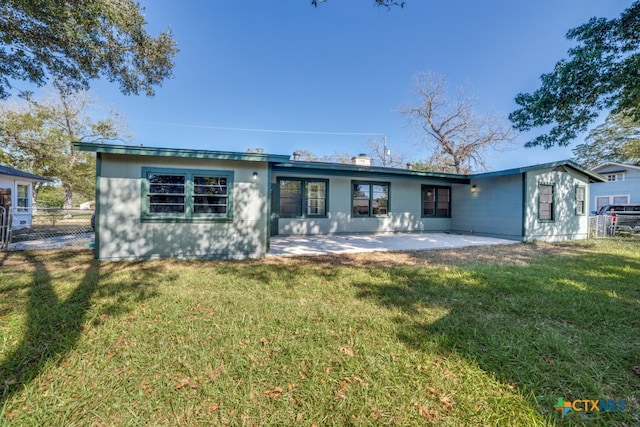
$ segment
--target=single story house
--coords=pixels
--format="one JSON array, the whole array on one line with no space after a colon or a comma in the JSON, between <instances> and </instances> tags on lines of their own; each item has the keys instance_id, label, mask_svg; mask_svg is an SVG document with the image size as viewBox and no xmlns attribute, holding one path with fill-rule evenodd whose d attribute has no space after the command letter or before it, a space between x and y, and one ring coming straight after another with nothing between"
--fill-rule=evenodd
<instances>
[{"instance_id":1,"label":"single story house","mask_svg":"<svg viewBox=\"0 0 640 427\"><path fill-rule=\"evenodd\" d=\"M11 211L12 215L12 228L14 229L31 226L32 218L33 182L51 182L50 179L34 174L26 172L4 165L0 165L0 205L5 209L0 209L0 216L2 215L2 211L7 212Z\"/></svg>"},{"instance_id":2,"label":"single story house","mask_svg":"<svg viewBox=\"0 0 640 427\"><path fill-rule=\"evenodd\" d=\"M612 162L605 162L592 169L593 172L601 176L604 182L598 182L592 183L590 187L591 193L591 202L592 210L598 211L602 206L613 204L640 204L640 165L636 165Z\"/></svg>"},{"instance_id":3,"label":"single story house","mask_svg":"<svg viewBox=\"0 0 640 427\"><path fill-rule=\"evenodd\" d=\"M167 257L239 258L264 256L269 250L270 235L325 235L337 233L447 232L480 234L522 241L536 240L551 241L587 238L588 233L589 183L602 181L601 177L569 161L558 162L497 172L462 175L368 166L365 159L354 157L354 164L337 164L291 160L289 155L141 147L102 144L74 143L75 150L96 152L96 258L109 260Z\"/></svg>"}]
</instances>

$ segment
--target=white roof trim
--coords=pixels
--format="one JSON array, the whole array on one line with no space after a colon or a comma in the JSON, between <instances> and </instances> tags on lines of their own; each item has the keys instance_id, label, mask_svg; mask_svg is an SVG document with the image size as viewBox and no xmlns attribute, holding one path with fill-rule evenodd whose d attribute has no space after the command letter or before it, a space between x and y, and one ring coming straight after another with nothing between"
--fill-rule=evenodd
<instances>
[{"instance_id":1,"label":"white roof trim","mask_svg":"<svg viewBox=\"0 0 640 427\"><path fill-rule=\"evenodd\" d=\"M631 169L640 170L640 166L633 165L629 164L613 162L605 162L600 164L592 169L595 172L599 173L599 170L606 167L613 166L626 169Z\"/></svg>"}]
</instances>

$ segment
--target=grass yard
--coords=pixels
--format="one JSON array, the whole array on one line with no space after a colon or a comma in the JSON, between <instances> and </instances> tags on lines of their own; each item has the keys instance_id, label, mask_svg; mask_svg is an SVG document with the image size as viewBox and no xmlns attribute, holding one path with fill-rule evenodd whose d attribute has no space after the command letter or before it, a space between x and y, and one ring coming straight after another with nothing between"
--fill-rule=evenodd
<instances>
[{"instance_id":1,"label":"grass yard","mask_svg":"<svg viewBox=\"0 0 640 427\"><path fill-rule=\"evenodd\" d=\"M556 245L538 244L390 254L386 253L235 261L198 261L96 262L89 251L0 252L0 425L303 425L576 426L640 426L640 243L623 239L578 242ZM553 408L559 400L625 400L625 411L571 411L565 416Z\"/></svg>"}]
</instances>

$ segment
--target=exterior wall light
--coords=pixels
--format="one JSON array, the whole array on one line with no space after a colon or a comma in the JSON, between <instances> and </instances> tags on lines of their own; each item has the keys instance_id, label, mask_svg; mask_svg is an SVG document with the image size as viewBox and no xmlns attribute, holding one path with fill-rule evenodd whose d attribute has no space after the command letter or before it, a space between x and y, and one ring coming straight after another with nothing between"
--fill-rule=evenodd
<instances>
[{"instance_id":1,"label":"exterior wall light","mask_svg":"<svg viewBox=\"0 0 640 427\"><path fill-rule=\"evenodd\" d=\"M254 181L257 180L258 176L258 173L254 171L252 175L252 178Z\"/></svg>"},{"instance_id":2,"label":"exterior wall light","mask_svg":"<svg viewBox=\"0 0 640 427\"><path fill-rule=\"evenodd\" d=\"M478 190L476 185L474 185L476 184L472 185L470 191L471 189L471 193L475 193L473 194L477 193Z\"/></svg>"}]
</instances>

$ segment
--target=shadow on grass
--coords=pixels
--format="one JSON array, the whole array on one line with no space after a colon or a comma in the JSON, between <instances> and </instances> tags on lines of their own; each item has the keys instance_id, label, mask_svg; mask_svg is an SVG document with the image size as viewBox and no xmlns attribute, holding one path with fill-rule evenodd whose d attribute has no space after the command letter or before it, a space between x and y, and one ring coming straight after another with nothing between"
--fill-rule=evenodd
<instances>
[{"instance_id":1,"label":"shadow on grass","mask_svg":"<svg viewBox=\"0 0 640 427\"><path fill-rule=\"evenodd\" d=\"M153 295L153 272L138 269L144 277L139 277L137 282L123 282L106 285L102 284L119 268L116 264L105 265L88 257L86 251L59 251L51 252L26 251L3 256L0 265L6 268L5 263L9 260L14 263L10 267L30 275L29 283L23 286L10 286L0 287L2 294L24 292L26 299L26 330L18 345L0 361L0 409L4 402L37 377L49 362L57 363L74 349L84 330L87 314L95 303L95 298L114 299L115 303L132 297L136 300L141 300ZM64 292L57 283L58 277L66 278L67 271L70 277L79 277L78 283L63 300L58 294ZM107 304L100 307L103 314L119 315L126 309Z\"/></svg>"},{"instance_id":2,"label":"shadow on grass","mask_svg":"<svg viewBox=\"0 0 640 427\"><path fill-rule=\"evenodd\" d=\"M608 425L613 422L639 423L637 393L640 388L640 379L632 373L630 367L640 364L640 354L637 341L640 334L640 288L640 262L635 258L611 255L578 254L540 260L527 267L515 266L488 266L452 267L451 274L439 274L437 266L427 270L400 268L390 270L390 279L385 283L356 283L359 297L402 313L394 319L400 325L398 337L413 349L433 351L435 343L444 356L462 357L477 365L503 382L518 388L538 412L562 425ZM588 413L575 413L563 420L553 415L559 396L570 401L580 399L626 399L630 408L626 412ZM446 315L432 322L426 321L424 313L432 308L445 309Z\"/></svg>"},{"instance_id":3,"label":"shadow on grass","mask_svg":"<svg viewBox=\"0 0 640 427\"><path fill-rule=\"evenodd\" d=\"M609 254L589 242L569 246L525 245L510 250L488 249L479 252L457 251L452 255L450 251L361 256L327 256L260 261L246 269L246 264L226 263L220 267L227 272L266 284L285 282L287 287L305 287L305 274L327 281L327 286L352 286L358 297L396 313L397 337L409 347L424 352L437 351L440 356L459 358L476 365L489 375L519 391L540 415L559 425L638 425L640 408L637 394L640 380L629 367L640 365L638 338L640 334L640 261L637 257ZM567 401L583 399L627 400L628 410L624 412L586 413L574 412L563 419L554 408L560 396ZM356 275L349 273L350 268L365 270Z\"/></svg>"}]
</instances>

